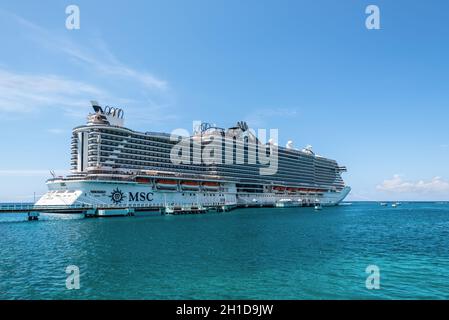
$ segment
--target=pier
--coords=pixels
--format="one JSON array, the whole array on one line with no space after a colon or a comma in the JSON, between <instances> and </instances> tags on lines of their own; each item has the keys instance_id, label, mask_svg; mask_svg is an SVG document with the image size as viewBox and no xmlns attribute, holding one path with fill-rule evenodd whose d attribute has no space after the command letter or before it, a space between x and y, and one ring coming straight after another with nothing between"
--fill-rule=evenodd
<instances>
[{"instance_id":1,"label":"pier","mask_svg":"<svg viewBox=\"0 0 449 320\"><path fill-rule=\"evenodd\" d=\"M238 206L234 205L217 205L213 206L191 205L178 205L156 206L142 205L122 206L103 204L94 205L86 204L80 204L64 206L37 206L33 204L4 204L0 206L0 214L13 213L18 213L27 214L28 221L38 221L41 213L68 214L81 214L88 218L93 217L133 216L139 212L158 212L163 215L198 214L206 213L211 211L218 212L227 212L232 210Z\"/></svg>"},{"instance_id":2,"label":"pier","mask_svg":"<svg viewBox=\"0 0 449 320\"><path fill-rule=\"evenodd\" d=\"M212 205L186 204L181 205L173 204L161 206L157 205L138 204L128 205L100 204L79 204L63 206L40 206L28 203L24 204L4 204L0 205L0 214L13 213L17 213L26 214L28 221L38 221L41 213L66 214L80 214L87 218L102 217L129 216L134 216L140 212L157 212L162 215L204 214L208 212L228 212L237 208L272 207L282 207L272 203L264 203L250 202L241 204L216 204ZM318 203L307 202L295 206L301 207L316 207ZM293 205L285 205L284 207L293 207Z\"/></svg>"}]
</instances>

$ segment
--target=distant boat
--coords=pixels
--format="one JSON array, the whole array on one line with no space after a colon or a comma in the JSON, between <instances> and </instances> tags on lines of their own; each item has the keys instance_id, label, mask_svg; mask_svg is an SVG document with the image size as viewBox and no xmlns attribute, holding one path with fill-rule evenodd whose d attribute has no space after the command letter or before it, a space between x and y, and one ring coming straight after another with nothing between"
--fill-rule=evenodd
<instances>
[{"instance_id":1,"label":"distant boat","mask_svg":"<svg viewBox=\"0 0 449 320\"><path fill-rule=\"evenodd\" d=\"M397 203L393 203L392 206L393 207L397 207Z\"/></svg>"},{"instance_id":2,"label":"distant boat","mask_svg":"<svg viewBox=\"0 0 449 320\"><path fill-rule=\"evenodd\" d=\"M343 202L338 205L340 206L350 206L353 204L349 202Z\"/></svg>"},{"instance_id":3,"label":"distant boat","mask_svg":"<svg viewBox=\"0 0 449 320\"><path fill-rule=\"evenodd\" d=\"M315 204L314 209L318 211L318 210L322 210L322 208L321 204Z\"/></svg>"},{"instance_id":4,"label":"distant boat","mask_svg":"<svg viewBox=\"0 0 449 320\"><path fill-rule=\"evenodd\" d=\"M388 204L384 202L381 202L380 205L383 206L387 206Z\"/></svg>"}]
</instances>

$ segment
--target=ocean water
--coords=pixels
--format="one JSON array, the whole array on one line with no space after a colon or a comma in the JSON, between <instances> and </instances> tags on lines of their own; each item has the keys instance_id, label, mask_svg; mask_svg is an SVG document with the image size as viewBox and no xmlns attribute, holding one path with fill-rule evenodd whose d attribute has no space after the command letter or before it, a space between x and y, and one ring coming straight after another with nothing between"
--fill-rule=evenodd
<instances>
[{"instance_id":1,"label":"ocean water","mask_svg":"<svg viewBox=\"0 0 449 320\"><path fill-rule=\"evenodd\" d=\"M1 214L0 219L0 299L445 299L449 298L449 203L404 203L397 208L382 207L377 203L354 203L316 211L312 208L260 209L241 209L226 213L211 213L203 215L168 216L155 215L119 218L80 219L76 217L45 216L40 222L26 222L23 215ZM370 265L376 265L380 271L380 290L367 290L365 283L368 275L364 270ZM80 271L80 290L66 289L66 268L70 265L77 265Z\"/></svg>"}]
</instances>

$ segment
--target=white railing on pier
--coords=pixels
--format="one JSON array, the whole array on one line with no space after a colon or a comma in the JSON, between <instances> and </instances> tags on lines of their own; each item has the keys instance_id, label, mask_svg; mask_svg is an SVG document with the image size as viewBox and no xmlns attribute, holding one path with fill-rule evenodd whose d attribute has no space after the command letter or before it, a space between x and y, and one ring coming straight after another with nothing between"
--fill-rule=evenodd
<instances>
[{"instance_id":1,"label":"white railing on pier","mask_svg":"<svg viewBox=\"0 0 449 320\"><path fill-rule=\"evenodd\" d=\"M0 204L0 211L17 211L40 210L46 210L44 209L53 210L62 210L81 209L85 209L85 210L101 208L102 209L109 209L132 208L156 208L160 206L152 204L105 204L98 203L94 204L83 204L61 205L45 205L23 204Z\"/></svg>"},{"instance_id":2,"label":"white railing on pier","mask_svg":"<svg viewBox=\"0 0 449 320\"><path fill-rule=\"evenodd\" d=\"M162 205L160 204L128 204L130 203L122 204L106 204L98 203L94 204L80 203L69 205L36 205L28 203L24 203L22 204L18 203L12 204L0 204L0 212L9 212L13 211L17 212L55 210L62 210L66 211L75 210L84 210L107 209L119 209L140 208L157 209L162 207L179 208L185 209L195 207L203 208L206 207L219 207L227 205L226 203L218 202L216 203L211 203L202 205L198 203L187 204L179 203L171 203Z\"/></svg>"}]
</instances>

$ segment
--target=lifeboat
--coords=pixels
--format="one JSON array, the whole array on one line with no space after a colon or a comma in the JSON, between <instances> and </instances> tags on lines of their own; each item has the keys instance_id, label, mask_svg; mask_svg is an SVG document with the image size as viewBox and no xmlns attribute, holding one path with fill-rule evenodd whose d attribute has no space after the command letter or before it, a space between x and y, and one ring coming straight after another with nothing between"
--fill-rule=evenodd
<instances>
[{"instance_id":1,"label":"lifeboat","mask_svg":"<svg viewBox=\"0 0 449 320\"><path fill-rule=\"evenodd\" d=\"M219 186L219 183L217 182L203 182L202 185L203 189L208 190L218 190Z\"/></svg>"},{"instance_id":2,"label":"lifeboat","mask_svg":"<svg viewBox=\"0 0 449 320\"><path fill-rule=\"evenodd\" d=\"M200 183L196 181L181 181L181 188L184 190L198 190L200 185Z\"/></svg>"},{"instance_id":3,"label":"lifeboat","mask_svg":"<svg viewBox=\"0 0 449 320\"><path fill-rule=\"evenodd\" d=\"M279 186L273 186L273 190L276 192L281 192L285 191L285 187Z\"/></svg>"},{"instance_id":4,"label":"lifeboat","mask_svg":"<svg viewBox=\"0 0 449 320\"><path fill-rule=\"evenodd\" d=\"M156 180L156 185L158 188L171 189L175 189L177 188L177 184L176 180L172 180L158 179L160 180Z\"/></svg>"},{"instance_id":5,"label":"lifeboat","mask_svg":"<svg viewBox=\"0 0 449 320\"><path fill-rule=\"evenodd\" d=\"M313 193L317 192L317 189L305 188L299 188L298 190L303 193Z\"/></svg>"},{"instance_id":6,"label":"lifeboat","mask_svg":"<svg viewBox=\"0 0 449 320\"><path fill-rule=\"evenodd\" d=\"M136 177L136 179L135 179L137 183L143 184L147 184L151 183L151 182L150 178L142 177Z\"/></svg>"}]
</instances>

